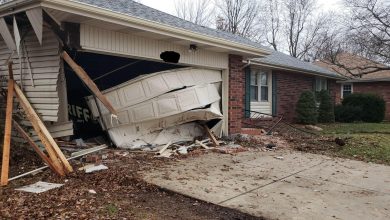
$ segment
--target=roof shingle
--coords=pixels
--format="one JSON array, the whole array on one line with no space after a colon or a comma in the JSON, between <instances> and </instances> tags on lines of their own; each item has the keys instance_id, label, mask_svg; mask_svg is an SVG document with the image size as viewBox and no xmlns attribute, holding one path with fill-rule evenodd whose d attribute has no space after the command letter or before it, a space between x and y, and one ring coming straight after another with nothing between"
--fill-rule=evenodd
<instances>
[{"instance_id":1,"label":"roof shingle","mask_svg":"<svg viewBox=\"0 0 390 220\"><path fill-rule=\"evenodd\" d=\"M342 76L325 68L320 67L308 62L305 62L289 55L287 55L281 52L276 51L272 51L271 55L261 58L256 58L252 60L263 64L267 64L272 66L289 68L297 70L301 70L318 74L330 77L343 78Z\"/></svg>"}]
</instances>

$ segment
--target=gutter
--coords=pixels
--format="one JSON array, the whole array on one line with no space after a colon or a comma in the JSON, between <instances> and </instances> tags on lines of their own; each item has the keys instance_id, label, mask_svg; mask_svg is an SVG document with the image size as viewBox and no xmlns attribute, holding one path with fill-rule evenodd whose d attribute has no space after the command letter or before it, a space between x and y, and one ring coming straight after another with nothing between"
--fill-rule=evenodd
<instances>
[{"instance_id":1,"label":"gutter","mask_svg":"<svg viewBox=\"0 0 390 220\"><path fill-rule=\"evenodd\" d=\"M350 79L342 81L337 81L337 83L362 83L379 82L390 82L390 78L377 78L375 79Z\"/></svg>"},{"instance_id":2,"label":"gutter","mask_svg":"<svg viewBox=\"0 0 390 220\"><path fill-rule=\"evenodd\" d=\"M309 71L304 69L294 68L284 66L268 64L263 63L254 61L253 63L252 64L256 66L259 66L283 70L297 72L305 74L313 75L318 76L330 78L330 79L343 80L347 79L347 78L340 76L332 76L325 73L318 72L314 71Z\"/></svg>"},{"instance_id":3,"label":"gutter","mask_svg":"<svg viewBox=\"0 0 390 220\"><path fill-rule=\"evenodd\" d=\"M271 53L271 51L254 47L220 38L210 36L164 24L136 17L121 13L110 11L110 10L70 0L66 1L62 0L42 0L42 7L45 7L62 11L64 11L99 20L102 20L121 25L140 29L172 37L213 46L245 54L249 54L262 57Z\"/></svg>"}]
</instances>

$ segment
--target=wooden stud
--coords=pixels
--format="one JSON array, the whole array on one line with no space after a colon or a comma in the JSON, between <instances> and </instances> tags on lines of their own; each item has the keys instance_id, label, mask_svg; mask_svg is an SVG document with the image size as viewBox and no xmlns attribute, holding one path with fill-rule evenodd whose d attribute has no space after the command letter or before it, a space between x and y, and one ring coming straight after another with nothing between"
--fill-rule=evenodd
<instances>
[{"instance_id":1,"label":"wooden stud","mask_svg":"<svg viewBox=\"0 0 390 220\"><path fill-rule=\"evenodd\" d=\"M94 82L93 81L84 70L82 67L81 67L76 63L74 61L65 50L62 54L62 57L67 64L71 67L76 74L83 82L92 92L102 103L109 111L112 114L117 115L116 111L108 100L101 92Z\"/></svg>"},{"instance_id":2,"label":"wooden stud","mask_svg":"<svg viewBox=\"0 0 390 220\"><path fill-rule=\"evenodd\" d=\"M64 171L61 165L60 161L61 161L64 166L68 172L72 172L73 170L71 166L59 148L57 144L52 137L44 124L39 117L18 85L15 82L15 92L17 97L27 116L32 124L33 127L36 132L49 155L54 165L59 172L61 176L64 175ZM61 159L59 162L58 158Z\"/></svg>"},{"instance_id":3,"label":"wooden stud","mask_svg":"<svg viewBox=\"0 0 390 220\"><path fill-rule=\"evenodd\" d=\"M8 185L9 169L10 151L11 138L12 126L13 100L14 92L14 82L13 77L12 62L9 62L8 65L9 74L8 87L7 96L5 125L4 132L3 157L2 158L1 180L0 185L4 186Z\"/></svg>"},{"instance_id":4,"label":"wooden stud","mask_svg":"<svg viewBox=\"0 0 390 220\"><path fill-rule=\"evenodd\" d=\"M13 119L13 124L16 129L20 134L31 146L35 151L41 158L52 170L58 174L59 174L52 162L46 155L39 147L30 137L24 129L14 120Z\"/></svg>"},{"instance_id":5,"label":"wooden stud","mask_svg":"<svg viewBox=\"0 0 390 220\"><path fill-rule=\"evenodd\" d=\"M206 131L206 132L210 139L213 144L214 147L219 146L220 146L219 142L217 140L214 135L208 127L207 125L204 125L204 127Z\"/></svg>"}]
</instances>

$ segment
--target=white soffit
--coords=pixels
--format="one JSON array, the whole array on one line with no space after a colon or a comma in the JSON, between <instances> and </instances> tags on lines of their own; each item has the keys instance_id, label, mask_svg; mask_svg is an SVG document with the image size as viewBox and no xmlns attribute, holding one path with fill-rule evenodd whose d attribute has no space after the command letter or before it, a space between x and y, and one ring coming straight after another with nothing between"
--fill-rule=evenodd
<instances>
[{"instance_id":1,"label":"white soffit","mask_svg":"<svg viewBox=\"0 0 390 220\"><path fill-rule=\"evenodd\" d=\"M4 18L0 18L0 33L6 44L8 48L12 51L16 50L16 45L12 35Z\"/></svg>"},{"instance_id":2,"label":"white soffit","mask_svg":"<svg viewBox=\"0 0 390 220\"><path fill-rule=\"evenodd\" d=\"M20 54L20 48L21 38L19 30L16 19L15 15L13 18L13 27L15 40L17 53Z\"/></svg>"},{"instance_id":3,"label":"white soffit","mask_svg":"<svg viewBox=\"0 0 390 220\"><path fill-rule=\"evenodd\" d=\"M43 24L42 8L35 8L33 9L27 10L26 13L29 20L38 39L39 43L42 45Z\"/></svg>"}]
</instances>

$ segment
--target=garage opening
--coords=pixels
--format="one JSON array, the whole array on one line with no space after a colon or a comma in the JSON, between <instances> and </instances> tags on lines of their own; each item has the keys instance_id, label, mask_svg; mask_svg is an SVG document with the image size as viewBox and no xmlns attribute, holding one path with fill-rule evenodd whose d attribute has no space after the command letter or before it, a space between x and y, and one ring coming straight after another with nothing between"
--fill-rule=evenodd
<instances>
[{"instance_id":1,"label":"garage opening","mask_svg":"<svg viewBox=\"0 0 390 220\"><path fill-rule=\"evenodd\" d=\"M97 100L83 83L78 78L70 67L65 65L65 73L67 84L69 115L74 123L74 138L90 138L107 134L116 146L124 148L136 149L148 146L158 146L163 144L188 141L193 141L196 136L204 136L205 130L204 125L208 124L221 129L222 125L221 101L222 81L221 71L202 68L197 68L139 59L135 59L85 52L72 52L71 56L88 74L118 112L115 116L110 113L101 102Z\"/></svg>"},{"instance_id":2,"label":"garage opening","mask_svg":"<svg viewBox=\"0 0 390 220\"><path fill-rule=\"evenodd\" d=\"M84 69L99 88L101 91L111 88L140 76L143 75L161 71L182 68L182 66L166 63L156 62L145 60L128 58L94 53L73 51L68 54ZM68 106L69 118L74 122L74 134L73 138L81 138L85 139L98 136L104 136L103 130L97 118L92 115L86 101L86 97L93 95L89 90L77 76L69 66L65 64L64 68L67 85Z\"/></svg>"}]
</instances>

